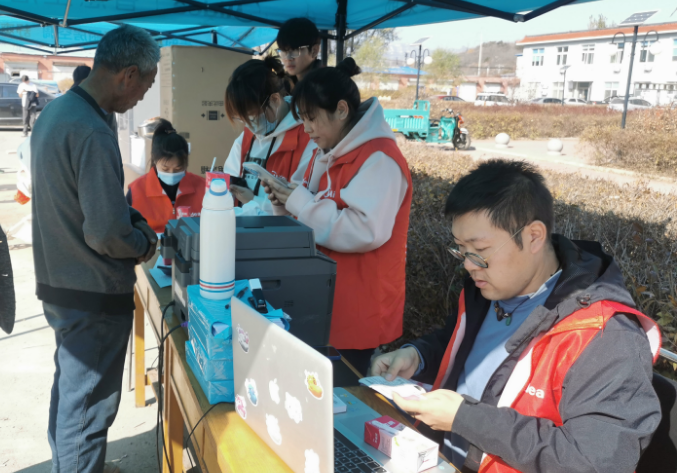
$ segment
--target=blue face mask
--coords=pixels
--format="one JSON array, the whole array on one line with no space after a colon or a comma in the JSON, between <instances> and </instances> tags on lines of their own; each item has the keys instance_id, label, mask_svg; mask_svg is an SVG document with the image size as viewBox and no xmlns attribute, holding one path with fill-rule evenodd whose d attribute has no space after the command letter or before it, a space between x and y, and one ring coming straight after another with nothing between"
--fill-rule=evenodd
<instances>
[{"instance_id":1,"label":"blue face mask","mask_svg":"<svg viewBox=\"0 0 677 473\"><path fill-rule=\"evenodd\" d=\"M184 171L176 173L169 173L157 171L158 176L161 181L170 186L178 184L185 175L187 173Z\"/></svg>"}]
</instances>

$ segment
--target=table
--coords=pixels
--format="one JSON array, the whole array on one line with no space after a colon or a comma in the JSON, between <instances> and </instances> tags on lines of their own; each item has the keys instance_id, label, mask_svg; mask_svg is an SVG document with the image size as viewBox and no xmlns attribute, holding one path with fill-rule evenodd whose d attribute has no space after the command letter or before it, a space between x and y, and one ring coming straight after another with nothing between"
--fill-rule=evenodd
<instances>
[{"instance_id":1,"label":"table","mask_svg":"<svg viewBox=\"0 0 677 473\"><path fill-rule=\"evenodd\" d=\"M214 407L199 424L191 438L197 458L204 472L292 472L287 466L247 425L235 411L233 404L219 404ZM189 432L211 407L186 361L185 352L186 332L180 329L173 332L165 342L164 365L164 377L160 381L164 389L163 414L168 461L163 461L163 473L178 473L183 471L183 444L184 422ZM135 309L133 332L135 347L134 361L135 369L135 401L137 408L146 406L145 387L150 382L145 369L144 350L144 330L145 314L149 319L151 328L159 342L162 311L171 301L171 287L160 289L148 271L154 266L156 257L148 263L136 266L137 282L135 286ZM378 412L410 425L390 404L369 388L355 386L346 388L350 392ZM164 333L179 323L172 310L168 310L165 319ZM359 377L359 373L344 360L345 365Z\"/></svg>"}]
</instances>

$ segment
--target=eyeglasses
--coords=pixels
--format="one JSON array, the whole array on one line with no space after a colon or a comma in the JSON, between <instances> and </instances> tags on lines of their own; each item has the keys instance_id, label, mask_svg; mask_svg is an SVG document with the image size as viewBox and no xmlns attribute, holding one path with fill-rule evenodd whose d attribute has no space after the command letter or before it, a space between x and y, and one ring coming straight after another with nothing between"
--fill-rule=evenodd
<instances>
[{"instance_id":1,"label":"eyeglasses","mask_svg":"<svg viewBox=\"0 0 677 473\"><path fill-rule=\"evenodd\" d=\"M522 231L526 227L524 226L516 232L507 240L496 249L492 254L485 258L477 254L468 252L462 254L459 249L455 248L448 248L448 251L457 259L463 262L466 258L475 265L481 268L486 269L488 268L488 259L498 252L498 251Z\"/></svg>"},{"instance_id":2,"label":"eyeglasses","mask_svg":"<svg viewBox=\"0 0 677 473\"><path fill-rule=\"evenodd\" d=\"M281 59L294 59L299 57L302 53L302 49L306 48L306 49L310 50L310 46L309 45L307 46L302 46L296 49L291 49L293 50L286 51L279 49L276 50L277 54L279 55Z\"/></svg>"}]
</instances>

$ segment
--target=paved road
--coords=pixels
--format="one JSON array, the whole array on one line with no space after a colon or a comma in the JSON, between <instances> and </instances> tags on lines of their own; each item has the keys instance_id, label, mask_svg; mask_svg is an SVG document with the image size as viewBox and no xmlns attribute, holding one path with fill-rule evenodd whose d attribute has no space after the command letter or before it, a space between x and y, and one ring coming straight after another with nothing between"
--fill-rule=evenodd
<instances>
[{"instance_id":1,"label":"paved road","mask_svg":"<svg viewBox=\"0 0 677 473\"><path fill-rule=\"evenodd\" d=\"M677 194L677 180L658 176L641 175L627 170L595 166L586 147L573 137L572 139L563 139L564 146L563 153L557 156L549 155L547 149L547 140L533 141L512 141L507 148L500 149L496 147L494 140L473 140L471 147L467 152L474 160L484 160L498 157L519 160L526 160L543 168L566 173L575 173L587 178L609 180L621 185L627 184L632 186L642 184L657 192L671 194Z\"/></svg>"}]
</instances>

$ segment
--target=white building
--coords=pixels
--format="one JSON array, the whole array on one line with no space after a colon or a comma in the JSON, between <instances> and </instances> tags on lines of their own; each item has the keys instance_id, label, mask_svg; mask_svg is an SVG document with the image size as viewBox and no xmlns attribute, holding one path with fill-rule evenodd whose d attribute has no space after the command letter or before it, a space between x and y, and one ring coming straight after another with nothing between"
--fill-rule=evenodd
<instances>
[{"instance_id":1,"label":"white building","mask_svg":"<svg viewBox=\"0 0 677 473\"><path fill-rule=\"evenodd\" d=\"M621 96L625 95L631 52L633 32L633 27L618 27L609 29L562 33L526 37L516 44L524 47L523 54L517 58L517 76L522 80L518 97L524 101L539 97L576 98L597 101L616 95ZM641 97L656 105L665 105L677 100L677 22L640 26L638 36L630 90L630 94ZM563 70L566 65L566 84Z\"/></svg>"}]
</instances>

